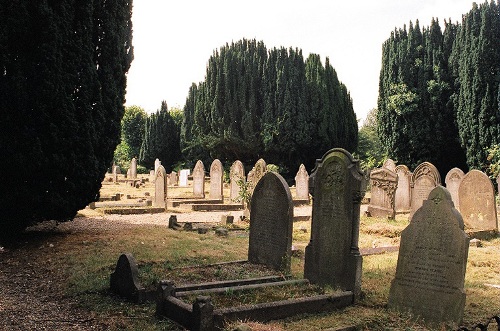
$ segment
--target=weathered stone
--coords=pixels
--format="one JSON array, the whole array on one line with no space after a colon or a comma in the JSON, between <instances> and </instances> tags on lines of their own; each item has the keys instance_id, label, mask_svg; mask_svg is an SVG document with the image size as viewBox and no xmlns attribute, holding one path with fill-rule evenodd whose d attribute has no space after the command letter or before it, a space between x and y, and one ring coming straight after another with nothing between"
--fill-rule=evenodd
<instances>
[{"instance_id":1,"label":"weathered stone","mask_svg":"<svg viewBox=\"0 0 500 331\"><path fill-rule=\"evenodd\" d=\"M156 157L154 165L154 168L155 174L158 168L161 164L161 161L157 158Z\"/></svg>"},{"instance_id":2,"label":"weathered stone","mask_svg":"<svg viewBox=\"0 0 500 331\"><path fill-rule=\"evenodd\" d=\"M160 165L156 173L155 180L155 195L154 199L153 204L156 207L164 207L166 206L167 194L167 175L164 167Z\"/></svg>"},{"instance_id":3,"label":"weathered stone","mask_svg":"<svg viewBox=\"0 0 500 331\"><path fill-rule=\"evenodd\" d=\"M327 152L321 159L316 161L316 165L310 177L310 190L313 197L313 205L311 231L311 239L306 248L305 257L304 276L313 283L329 286L347 291L352 291L358 298L361 288L362 258L358 248L360 213L360 204L366 190L366 174L360 169L358 160L354 160L351 154L341 148L336 148Z\"/></svg>"},{"instance_id":4,"label":"weathered stone","mask_svg":"<svg viewBox=\"0 0 500 331\"><path fill-rule=\"evenodd\" d=\"M254 173L253 182L253 187L255 188L260 179L267 173L267 167L266 163L263 159L259 159L256 163L253 169Z\"/></svg>"},{"instance_id":5,"label":"weathered stone","mask_svg":"<svg viewBox=\"0 0 500 331\"><path fill-rule=\"evenodd\" d=\"M189 231L193 230L193 224L191 222L188 222L184 223L183 229L187 231Z\"/></svg>"},{"instance_id":6,"label":"weathered stone","mask_svg":"<svg viewBox=\"0 0 500 331\"><path fill-rule=\"evenodd\" d=\"M175 230L179 229L181 227L179 223L177 221L177 216L175 215L171 215L169 218L169 223L168 227Z\"/></svg>"},{"instance_id":7,"label":"weathered stone","mask_svg":"<svg viewBox=\"0 0 500 331\"><path fill-rule=\"evenodd\" d=\"M232 164L230 171L230 198L231 202L243 202L240 196L241 187L239 186L244 185L245 181L245 174L244 167L241 161L237 160Z\"/></svg>"},{"instance_id":8,"label":"weathered stone","mask_svg":"<svg viewBox=\"0 0 500 331\"><path fill-rule=\"evenodd\" d=\"M398 183L397 188L395 194L395 209L397 213L410 213L411 209L411 187L410 185L412 173L411 173L406 165L399 165L395 167L395 171L398 176Z\"/></svg>"},{"instance_id":9,"label":"weathered stone","mask_svg":"<svg viewBox=\"0 0 500 331\"><path fill-rule=\"evenodd\" d=\"M393 171L384 167L372 170L370 174L371 192L371 196L370 203L367 210L370 215L374 217L378 217L394 219L395 215L395 194L398 183L398 175Z\"/></svg>"},{"instance_id":10,"label":"weathered stone","mask_svg":"<svg viewBox=\"0 0 500 331\"><path fill-rule=\"evenodd\" d=\"M452 168L447 174L445 178L446 189L448 190L451 196L453 202L456 209L460 211L459 199L458 194L458 190L461 182L465 174L464 173L461 169L457 168Z\"/></svg>"},{"instance_id":11,"label":"weathered stone","mask_svg":"<svg viewBox=\"0 0 500 331\"><path fill-rule=\"evenodd\" d=\"M222 200L223 198L223 176L224 172L222 163L219 159L215 159L212 163L210 169L210 184L209 199Z\"/></svg>"},{"instance_id":12,"label":"weathered stone","mask_svg":"<svg viewBox=\"0 0 500 331\"><path fill-rule=\"evenodd\" d=\"M195 331L199 331L214 330L214 323L213 318L214 312L214 308L210 297L206 296L198 296L192 306L192 325L191 330Z\"/></svg>"},{"instance_id":13,"label":"weathered stone","mask_svg":"<svg viewBox=\"0 0 500 331\"><path fill-rule=\"evenodd\" d=\"M205 169L202 161L198 160L194 168L193 173L193 196L196 198L204 198L205 196Z\"/></svg>"},{"instance_id":14,"label":"weathered stone","mask_svg":"<svg viewBox=\"0 0 500 331\"><path fill-rule=\"evenodd\" d=\"M470 170L463 178L460 184L458 192L460 207L460 211L464 219L465 225L469 228L479 230L493 230L498 231L497 217L494 188L492 183L487 175L478 170Z\"/></svg>"},{"instance_id":15,"label":"weathered stone","mask_svg":"<svg viewBox=\"0 0 500 331\"><path fill-rule=\"evenodd\" d=\"M295 177L296 197L296 198L301 200L304 199L309 199L309 175L304 165L302 164L301 164L297 173Z\"/></svg>"},{"instance_id":16,"label":"weathered stone","mask_svg":"<svg viewBox=\"0 0 500 331\"><path fill-rule=\"evenodd\" d=\"M383 168L387 169L393 172L396 172L396 163L391 159L386 159L382 167Z\"/></svg>"},{"instance_id":17,"label":"weathered stone","mask_svg":"<svg viewBox=\"0 0 500 331\"><path fill-rule=\"evenodd\" d=\"M426 200L429 194L436 186L441 185L441 178L439 173L435 166L428 162L423 162L416 168L412 175L410 184L412 189L411 194L411 205L410 220L413 215L417 209L419 209L422 205L424 200Z\"/></svg>"},{"instance_id":18,"label":"weathered stone","mask_svg":"<svg viewBox=\"0 0 500 331\"><path fill-rule=\"evenodd\" d=\"M388 306L401 311L407 311L430 322L450 322L461 323L463 315L465 300L464 281L468 254L469 238L463 230L464 226L463 220L460 214L453 206L449 192L441 185L432 190L420 209L416 211L410 223L402 232L395 278L392 282L390 290Z\"/></svg>"},{"instance_id":19,"label":"weathered stone","mask_svg":"<svg viewBox=\"0 0 500 331\"><path fill-rule=\"evenodd\" d=\"M230 215L222 215L221 218L221 224L225 225L229 224L233 224L234 220L234 216Z\"/></svg>"},{"instance_id":20,"label":"weathered stone","mask_svg":"<svg viewBox=\"0 0 500 331\"><path fill-rule=\"evenodd\" d=\"M114 273L111 274L110 281L110 288L112 292L135 302L141 302L145 299L144 297L145 289L141 285L138 278L138 270L136 262L131 253L125 253L120 256L117 263Z\"/></svg>"},{"instance_id":21,"label":"weathered stone","mask_svg":"<svg viewBox=\"0 0 500 331\"><path fill-rule=\"evenodd\" d=\"M271 172L265 174L257 184L252 195L250 217L249 242L248 260L252 263L263 264L274 269L288 272L290 267L293 223L293 203L289 187L283 177L277 173Z\"/></svg>"},{"instance_id":22,"label":"weathered stone","mask_svg":"<svg viewBox=\"0 0 500 331\"><path fill-rule=\"evenodd\" d=\"M219 236L226 237L227 237L229 233L228 234L228 229L227 229L223 227L217 227L215 230L215 234Z\"/></svg>"},{"instance_id":23,"label":"weathered stone","mask_svg":"<svg viewBox=\"0 0 500 331\"><path fill-rule=\"evenodd\" d=\"M180 169L179 182L179 186L182 187L187 187L188 185L188 177L190 173L190 170L188 169L182 169L181 171Z\"/></svg>"},{"instance_id":24,"label":"weathered stone","mask_svg":"<svg viewBox=\"0 0 500 331\"><path fill-rule=\"evenodd\" d=\"M170 174L170 185L175 186L177 186L178 180L178 176L177 172L173 171Z\"/></svg>"},{"instance_id":25,"label":"weathered stone","mask_svg":"<svg viewBox=\"0 0 500 331\"><path fill-rule=\"evenodd\" d=\"M135 157L131 160L130 173L130 177L127 178L136 179L137 177L137 161Z\"/></svg>"}]
</instances>

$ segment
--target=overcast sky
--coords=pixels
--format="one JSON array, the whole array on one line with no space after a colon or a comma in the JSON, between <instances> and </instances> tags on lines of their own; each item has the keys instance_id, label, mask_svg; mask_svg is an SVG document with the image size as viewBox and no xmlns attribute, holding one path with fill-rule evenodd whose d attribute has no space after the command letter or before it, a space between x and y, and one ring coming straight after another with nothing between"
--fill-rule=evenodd
<instances>
[{"instance_id":1,"label":"overcast sky","mask_svg":"<svg viewBox=\"0 0 500 331\"><path fill-rule=\"evenodd\" d=\"M127 99L126 105L137 105L152 113L161 107L161 100L166 100L169 107L183 108L190 85L204 80L207 62L214 50L225 44L244 38L262 40L268 49L282 46L302 49L305 59L309 53L319 54L323 60L327 57L350 92L358 119L363 120L369 110L376 107L378 91L378 77L380 72L382 43L390 37L391 31L418 19L421 27L430 25L432 17L438 18L442 29L444 30L443 20L450 18L454 21L461 21L461 17L471 9L473 1L467 0L357 0L353 1L323 0L257 0L249 1L225 0L176 0L134 0L133 17L133 41L135 57L128 74Z\"/></svg>"}]
</instances>

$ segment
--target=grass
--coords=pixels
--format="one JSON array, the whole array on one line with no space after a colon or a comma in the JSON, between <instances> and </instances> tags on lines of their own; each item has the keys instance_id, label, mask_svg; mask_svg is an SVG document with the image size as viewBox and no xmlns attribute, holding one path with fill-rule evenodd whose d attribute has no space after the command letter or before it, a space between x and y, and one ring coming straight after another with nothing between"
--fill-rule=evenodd
<instances>
[{"instance_id":1,"label":"grass","mask_svg":"<svg viewBox=\"0 0 500 331\"><path fill-rule=\"evenodd\" d=\"M95 232L71 233L55 236L49 240L55 244L50 257L54 272L65 273L67 295L77 298L82 308L90 310L111 329L144 330L183 330L173 323L155 318L155 304L132 305L109 293L109 278L115 267L119 255L125 252L132 252L138 264L140 280L144 286L153 287L158 280L169 279L179 284L202 281L230 279L264 275L268 271L228 265L199 268L216 262L243 260L247 258L248 236L244 232L230 232L229 237L220 237L211 232L202 235L195 232L175 231L163 226L144 225L140 226L129 226L119 230ZM391 282L395 274L398 252L363 257L362 298L355 305L333 312L299 316L263 324L245 321L255 330L320 330L354 325L363 330L439 330L452 329L457 326L445 325L429 327L408 315L388 310L386 306ZM500 290L485 284L500 284L500 238L487 241L483 241L483 247L470 247L465 284L467 298L464 317L464 325L472 325L500 312ZM262 302L323 293L322 289L312 286L289 286L264 290L224 293L212 296L216 307L238 304ZM401 232L408 224L408 220L398 216L395 221L362 217L360 231L360 247L368 247L398 245ZM311 229L310 222L295 222L293 233L293 246L303 252L308 243ZM291 270L293 278L303 278L304 259L302 254L292 258ZM120 184L124 194L144 195L143 191ZM104 195L117 193L115 184L103 185ZM94 211L85 211L83 215L91 216ZM227 329L234 327L234 322Z\"/></svg>"}]
</instances>

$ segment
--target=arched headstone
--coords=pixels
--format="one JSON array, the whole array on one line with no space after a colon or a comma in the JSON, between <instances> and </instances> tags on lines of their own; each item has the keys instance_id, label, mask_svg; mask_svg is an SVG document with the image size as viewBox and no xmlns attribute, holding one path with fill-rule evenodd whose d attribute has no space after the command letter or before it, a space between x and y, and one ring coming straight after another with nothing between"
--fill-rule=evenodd
<instances>
[{"instance_id":1,"label":"arched headstone","mask_svg":"<svg viewBox=\"0 0 500 331\"><path fill-rule=\"evenodd\" d=\"M395 171L398 176L398 183L395 194L395 207L396 213L410 213L411 207L411 187L410 185L412 173L411 173L406 165L399 165L395 167Z\"/></svg>"},{"instance_id":2,"label":"arched headstone","mask_svg":"<svg viewBox=\"0 0 500 331\"><path fill-rule=\"evenodd\" d=\"M130 173L130 178L132 179L136 179L137 177L137 161L135 157L131 160Z\"/></svg>"},{"instance_id":3,"label":"arched headstone","mask_svg":"<svg viewBox=\"0 0 500 331\"><path fill-rule=\"evenodd\" d=\"M240 191L241 189L238 183L243 184L245 183L245 174L244 167L242 161L236 160L232 165L230 171L230 198L231 202L237 202L240 198Z\"/></svg>"},{"instance_id":4,"label":"arched headstone","mask_svg":"<svg viewBox=\"0 0 500 331\"><path fill-rule=\"evenodd\" d=\"M137 264L131 253L125 253L120 256L117 263L114 273L111 274L110 281L110 287L111 291L134 302L140 303L145 300L145 290L141 285L139 281Z\"/></svg>"},{"instance_id":5,"label":"arched headstone","mask_svg":"<svg viewBox=\"0 0 500 331\"><path fill-rule=\"evenodd\" d=\"M209 199L223 200L223 174L224 173L222 164L219 159L215 159L212 163L210 169L210 184Z\"/></svg>"},{"instance_id":6,"label":"arched headstone","mask_svg":"<svg viewBox=\"0 0 500 331\"><path fill-rule=\"evenodd\" d=\"M451 196L453 202L456 209L460 211L459 199L458 194L458 190L461 182L465 174L464 173L461 169L457 168L452 168L447 174L445 178L446 189L448 190Z\"/></svg>"},{"instance_id":7,"label":"arched headstone","mask_svg":"<svg viewBox=\"0 0 500 331\"><path fill-rule=\"evenodd\" d=\"M153 203L154 207L164 207L166 206L167 194L167 175L165 169L161 164L156 171L155 180L155 197Z\"/></svg>"},{"instance_id":8,"label":"arched headstone","mask_svg":"<svg viewBox=\"0 0 500 331\"><path fill-rule=\"evenodd\" d=\"M301 200L305 199L309 200L309 175L304 165L305 164L301 164L295 178L296 198Z\"/></svg>"},{"instance_id":9,"label":"arched headstone","mask_svg":"<svg viewBox=\"0 0 500 331\"><path fill-rule=\"evenodd\" d=\"M193 173L193 196L196 198L204 198L205 196L205 169L202 161L198 160L194 168Z\"/></svg>"},{"instance_id":10,"label":"arched headstone","mask_svg":"<svg viewBox=\"0 0 500 331\"><path fill-rule=\"evenodd\" d=\"M424 200L426 200L429 194L436 186L441 185L441 180L440 175L438 171L434 165L428 162L423 162L415 169L412 175L410 184L412 189L411 196L411 209L410 218L412 217L416 210L422 206Z\"/></svg>"}]
</instances>

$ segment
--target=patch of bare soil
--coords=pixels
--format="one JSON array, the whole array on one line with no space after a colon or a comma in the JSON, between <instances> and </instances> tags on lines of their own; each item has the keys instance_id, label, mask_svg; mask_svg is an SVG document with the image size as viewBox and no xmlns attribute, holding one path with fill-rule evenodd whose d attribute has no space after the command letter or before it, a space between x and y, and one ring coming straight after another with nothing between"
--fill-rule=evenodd
<instances>
[{"instance_id":1,"label":"patch of bare soil","mask_svg":"<svg viewBox=\"0 0 500 331\"><path fill-rule=\"evenodd\" d=\"M109 329L105 324L95 319L93 314L80 308L75 300L64 295L64 272L55 271L51 266L51 254L46 252L51 248L39 245L47 235L42 233L26 234L22 239L21 243L10 247L4 248L0 253L0 330L104 330Z\"/></svg>"}]
</instances>

